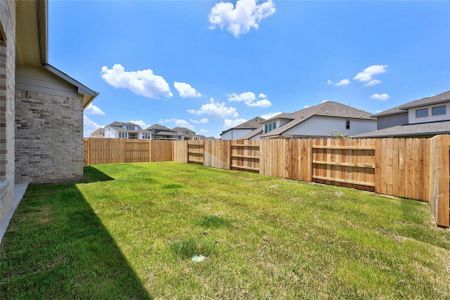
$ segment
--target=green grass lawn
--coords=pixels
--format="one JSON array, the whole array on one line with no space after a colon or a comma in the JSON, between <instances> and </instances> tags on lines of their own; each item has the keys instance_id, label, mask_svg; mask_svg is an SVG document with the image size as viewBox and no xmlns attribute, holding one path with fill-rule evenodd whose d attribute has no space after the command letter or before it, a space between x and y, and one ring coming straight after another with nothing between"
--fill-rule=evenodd
<instances>
[{"instance_id":1,"label":"green grass lawn","mask_svg":"<svg viewBox=\"0 0 450 300\"><path fill-rule=\"evenodd\" d=\"M350 189L306 183L261 176L257 174L206 168L198 165L169 163L116 164L87 167L85 183L31 186L16 213L0 248L0 298L115 298L336 298L450 298L450 232L434 226L429 204L404 199L390 198ZM207 257L203 262L192 262L192 255L203 255Z\"/></svg>"}]
</instances>

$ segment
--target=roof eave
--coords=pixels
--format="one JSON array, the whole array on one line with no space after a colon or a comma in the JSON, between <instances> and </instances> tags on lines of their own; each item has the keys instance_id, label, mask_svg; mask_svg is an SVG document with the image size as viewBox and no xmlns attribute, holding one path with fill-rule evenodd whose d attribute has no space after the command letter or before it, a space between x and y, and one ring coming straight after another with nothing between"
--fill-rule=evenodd
<instances>
[{"instance_id":1,"label":"roof eave","mask_svg":"<svg viewBox=\"0 0 450 300\"><path fill-rule=\"evenodd\" d=\"M41 64L44 65L48 64L48 4L47 0L37 0L36 3L37 10L38 30L38 34L40 57Z\"/></svg>"},{"instance_id":2,"label":"roof eave","mask_svg":"<svg viewBox=\"0 0 450 300\"><path fill-rule=\"evenodd\" d=\"M74 86L78 89L78 93L84 96L83 105L84 108L88 106L94 99L99 93L89 88L57 68L49 64L47 64L43 65L43 67L53 74L63 79L68 82Z\"/></svg>"},{"instance_id":3,"label":"roof eave","mask_svg":"<svg viewBox=\"0 0 450 300\"><path fill-rule=\"evenodd\" d=\"M442 99L444 100L439 100L432 103L426 104L409 105L407 104L402 105L401 108L402 109L406 111L409 109L413 109L426 106L438 105L439 104L450 102L450 99Z\"/></svg>"},{"instance_id":4,"label":"roof eave","mask_svg":"<svg viewBox=\"0 0 450 300\"><path fill-rule=\"evenodd\" d=\"M441 132L418 132L414 133L396 134L374 135L364 135L352 136L352 138L383 138L396 137L400 138L403 137L422 136L427 136L445 134L450 134L450 131L443 131Z\"/></svg>"},{"instance_id":5,"label":"roof eave","mask_svg":"<svg viewBox=\"0 0 450 300\"><path fill-rule=\"evenodd\" d=\"M383 112L377 113L379 114L374 115L375 118L387 116L389 116L401 114L407 113L407 110L402 110L403 111L386 112L388 113Z\"/></svg>"}]
</instances>

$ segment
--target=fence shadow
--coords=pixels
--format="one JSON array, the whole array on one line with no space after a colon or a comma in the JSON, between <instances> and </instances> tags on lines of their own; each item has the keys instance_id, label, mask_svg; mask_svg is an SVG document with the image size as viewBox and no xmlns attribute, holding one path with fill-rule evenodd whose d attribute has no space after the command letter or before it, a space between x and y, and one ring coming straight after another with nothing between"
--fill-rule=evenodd
<instances>
[{"instance_id":1,"label":"fence shadow","mask_svg":"<svg viewBox=\"0 0 450 300\"><path fill-rule=\"evenodd\" d=\"M145 299L151 298L111 235L102 223L75 184L44 184L31 186L16 212L0 247L0 298L7 299L23 298L27 299L40 298ZM112 180L112 178L92 167L85 167L85 182Z\"/></svg>"}]
</instances>

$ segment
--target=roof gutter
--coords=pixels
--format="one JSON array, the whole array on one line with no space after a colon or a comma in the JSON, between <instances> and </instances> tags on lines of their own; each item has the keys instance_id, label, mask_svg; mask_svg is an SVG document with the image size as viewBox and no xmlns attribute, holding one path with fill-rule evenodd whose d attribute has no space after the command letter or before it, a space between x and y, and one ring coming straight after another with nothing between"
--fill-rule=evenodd
<instances>
[{"instance_id":1,"label":"roof gutter","mask_svg":"<svg viewBox=\"0 0 450 300\"><path fill-rule=\"evenodd\" d=\"M40 53L40 61L43 67L50 72L55 75L61 78L74 86L78 89L78 93L84 96L83 103L84 108L88 106L94 99L99 93L89 88L81 83L60 70L53 66L48 63L48 0L36 0L38 27L38 34Z\"/></svg>"}]
</instances>

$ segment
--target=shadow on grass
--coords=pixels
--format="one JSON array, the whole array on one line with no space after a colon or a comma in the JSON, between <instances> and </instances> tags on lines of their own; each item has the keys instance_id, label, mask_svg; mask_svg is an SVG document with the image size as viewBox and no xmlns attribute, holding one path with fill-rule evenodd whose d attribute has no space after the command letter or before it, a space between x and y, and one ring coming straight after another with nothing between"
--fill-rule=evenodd
<instances>
[{"instance_id":1,"label":"shadow on grass","mask_svg":"<svg viewBox=\"0 0 450 300\"><path fill-rule=\"evenodd\" d=\"M75 184L47 184L30 186L16 212L0 247L0 298L7 299L55 298L60 299L74 298L109 299L152 299L149 295L110 234L85 199ZM86 176L84 182L111 180L112 178L92 167L85 167Z\"/></svg>"},{"instance_id":2,"label":"shadow on grass","mask_svg":"<svg viewBox=\"0 0 450 300\"><path fill-rule=\"evenodd\" d=\"M102 172L96 168L91 166L87 166L85 167L84 168L84 177L82 182L84 183L88 183L102 181L108 181L113 180L115 179Z\"/></svg>"}]
</instances>

